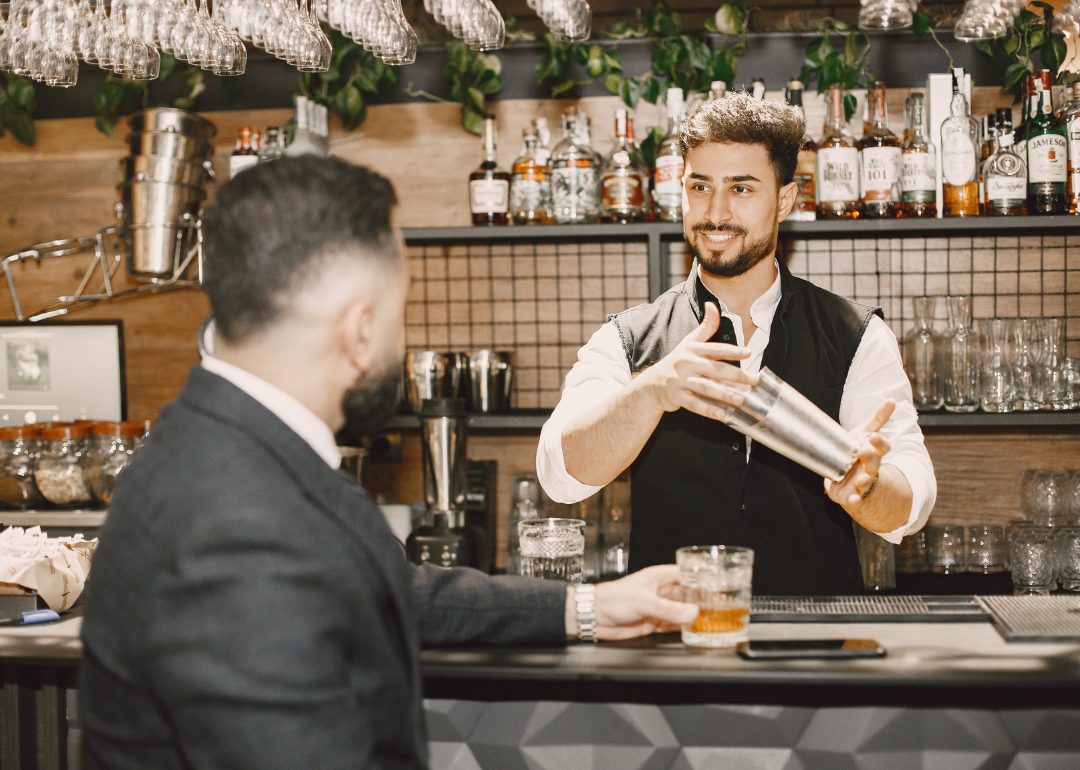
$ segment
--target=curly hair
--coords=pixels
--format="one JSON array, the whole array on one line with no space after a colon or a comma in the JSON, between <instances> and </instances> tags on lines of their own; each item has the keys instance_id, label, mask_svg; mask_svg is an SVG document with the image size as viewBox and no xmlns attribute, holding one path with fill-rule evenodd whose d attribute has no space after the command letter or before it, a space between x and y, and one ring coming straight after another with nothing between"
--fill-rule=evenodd
<instances>
[{"instance_id":1,"label":"curly hair","mask_svg":"<svg viewBox=\"0 0 1080 770\"><path fill-rule=\"evenodd\" d=\"M679 133L681 153L684 157L692 150L706 143L757 144L766 148L780 187L793 181L799 151L805 132L805 117L802 110L779 102L756 99L745 93L736 92L719 99L702 102L687 119L682 122Z\"/></svg>"}]
</instances>

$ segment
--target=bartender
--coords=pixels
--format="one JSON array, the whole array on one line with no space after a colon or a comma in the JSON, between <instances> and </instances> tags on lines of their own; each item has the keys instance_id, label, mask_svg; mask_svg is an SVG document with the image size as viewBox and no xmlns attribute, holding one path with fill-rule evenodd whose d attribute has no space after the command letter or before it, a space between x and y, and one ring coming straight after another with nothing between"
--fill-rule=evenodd
<instances>
[{"instance_id":1,"label":"bartender","mask_svg":"<svg viewBox=\"0 0 1080 770\"><path fill-rule=\"evenodd\" d=\"M568 503L586 499L629 467L632 493L631 571L672 561L678 547L700 544L744 545L755 550L753 592L768 595L830 595L863 592L853 521L893 543L923 527L937 497L934 470L923 441L895 337L878 309L861 305L793 276L776 252L779 225L795 202L794 171L806 124L801 109L735 94L701 104L679 129L684 170L683 233L695 260L688 279L652 301L610 317L583 348L567 377L561 401L542 431L537 458L538 477L553 500ZM833 483L721 423L726 407L743 403L737 387L756 384L761 366L771 369L862 441L856 462L842 482Z\"/></svg>"}]
</instances>

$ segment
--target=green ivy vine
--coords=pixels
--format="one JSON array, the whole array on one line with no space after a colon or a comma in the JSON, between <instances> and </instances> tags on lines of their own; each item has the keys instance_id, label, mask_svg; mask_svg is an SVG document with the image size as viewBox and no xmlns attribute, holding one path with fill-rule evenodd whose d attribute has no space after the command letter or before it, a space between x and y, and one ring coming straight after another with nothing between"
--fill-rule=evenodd
<instances>
[{"instance_id":1,"label":"green ivy vine","mask_svg":"<svg viewBox=\"0 0 1080 770\"><path fill-rule=\"evenodd\" d=\"M1032 55L1038 49L1044 67L1053 71L1056 84L1069 84L1080 80L1080 74L1061 70L1067 55L1065 37L1062 33L1053 31L1053 8L1045 2L1035 0L1031 5L1042 9L1042 15L1025 9L1018 14L1005 37L990 41L979 41L974 44L980 51L992 57L998 52L1002 53L1008 63L1002 78L1002 92L1017 92L1024 77L1036 73Z\"/></svg>"},{"instance_id":2,"label":"green ivy vine","mask_svg":"<svg viewBox=\"0 0 1080 770\"><path fill-rule=\"evenodd\" d=\"M806 46L800 78L807 87L815 83L817 94L825 93L833 84L839 84L844 90L843 101L846 121L850 121L857 107L856 97L850 91L854 88L868 88L876 79L869 71L870 39L865 32L857 27L833 18L827 18L814 23L818 36ZM839 47L833 43L833 36L839 37Z\"/></svg>"},{"instance_id":3,"label":"green ivy vine","mask_svg":"<svg viewBox=\"0 0 1080 770\"><path fill-rule=\"evenodd\" d=\"M180 71L176 58L165 52L160 52L161 61L159 75L155 81L131 80L112 73L108 75L94 95L93 104L96 128L109 137L113 137L116 124L120 118L149 107L170 106L187 110L194 109L199 96L206 90L204 71L199 68L190 65ZM151 98L151 82L155 91L162 85L174 80L176 76L180 78L180 94L170 102Z\"/></svg>"},{"instance_id":4,"label":"green ivy vine","mask_svg":"<svg viewBox=\"0 0 1080 770\"><path fill-rule=\"evenodd\" d=\"M10 72L2 72L0 76L0 138L9 132L19 143L33 147L36 135L33 113L36 108L36 93L34 83L29 79Z\"/></svg>"},{"instance_id":5,"label":"green ivy vine","mask_svg":"<svg viewBox=\"0 0 1080 770\"><path fill-rule=\"evenodd\" d=\"M451 84L451 99L461 105L461 125L467 131L479 135L482 129L486 98L500 92L503 86L501 61L496 54L475 52L461 40L455 39L446 44L447 61L442 74Z\"/></svg>"}]
</instances>

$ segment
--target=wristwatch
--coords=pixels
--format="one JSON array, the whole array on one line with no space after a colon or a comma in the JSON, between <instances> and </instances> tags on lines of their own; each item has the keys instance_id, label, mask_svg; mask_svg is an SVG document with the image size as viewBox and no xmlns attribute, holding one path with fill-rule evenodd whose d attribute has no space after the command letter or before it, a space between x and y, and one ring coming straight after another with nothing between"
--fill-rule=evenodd
<instances>
[{"instance_id":1,"label":"wristwatch","mask_svg":"<svg viewBox=\"0 0 1080 770\"><path fill-rule=\"evenodd\" d=\"M595 585L576 585L575 592L576 617L578 628L578 637L581 641L590 642L596 642Z\"/></svg>"}]
</instances>

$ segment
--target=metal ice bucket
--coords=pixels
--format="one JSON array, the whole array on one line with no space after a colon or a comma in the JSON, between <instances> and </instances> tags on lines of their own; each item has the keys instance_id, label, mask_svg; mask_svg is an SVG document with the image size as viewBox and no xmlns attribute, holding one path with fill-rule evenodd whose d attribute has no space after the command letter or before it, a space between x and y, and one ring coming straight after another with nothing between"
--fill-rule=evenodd
<instances>
[{"instance_id":1,"label":"metal ice bucket","mask_svg":"<svg viewBox=\"0 0 1080 770\"><path fill-rule=\"evenodd\" d=\"M158 181L130 181L121 185L124 225L130 234L131 246L129 269L134 273L163 275L173 272L177 243L177 231L187 215L194 215L206 194L202 188Z\"/></svg>"},{"instance_id":2,"label":"metal ice bucket","mask_svg":"<svg viewBox=\"0 0 1080 770\"><path fill-rule=\"evenodd\" d=\"M808 399L768 369L762 367L758 385L740 391L746 400L741 408L728 407L723 421L730 426L797 463L835 482L841 481L854 463L859 443L850 433Z\"/></svg>"},{"instance_id":3,"label":"metal ice bucket","mask_svg":"<svg viewBox=\"0 0 1080 770\"><path fill-rule=\"evenodd\" d=\"M492 413L509 410L511 393L514 357L512 352L499 352L488 350L479 350L469 353L468 360L469 388L471 409L475 412Z\"/></svg>"},{"instance_id":4,"label":"metal ice bucket","mask_svg":"<svg viewBox=\"0 0 1080 770\"><path fill-rule=\"evenodd\" d=\"M405 373L406 395L413 412L419 412L422 402L427 399L450 398L462 397L462 376L467 366L467 355L460 353L442 353L434 351L419 351L406 354Z\"/></svg>"},{"instance_id":5,"label":"metal ice bucket","mask_svg":"<svg viewBox=\"0 0 1080 770\"><path fill-rule=\"evenodd\" d=\"M168 131L138 131L130 134L126 140L129 146L131 155L154 155L171 157L194 162L200 162L212 156L213 148L206 139Z\"/></svg>"},{"instance_id":6,"label":"metal ice bucket","mask_svg":"<svg viewBox=\"0 0 1080 770\"><path fill-rule=\"evenodd\" d=\"M152 155L137 155L122 158L120 163L124 171L124 181L160 181L189 186L201 187L208 178L213 178L212 166L209 160L198 162L190 162L173 157Z\"/></svg>"},{"instance_id":7,"label":"metal ice bucket","mask_svg":"<svg viewBox=\"0 0 1080 770\"><path fill-rule=\"evenodd\" d=\"M149 108L133 114L127 120L129 126L133 132L150 131L163 131L182 134L194 137L209 139L216 135L216 128L214 124L192 112L173 108Z\"/></svg>"}]
</instances>

